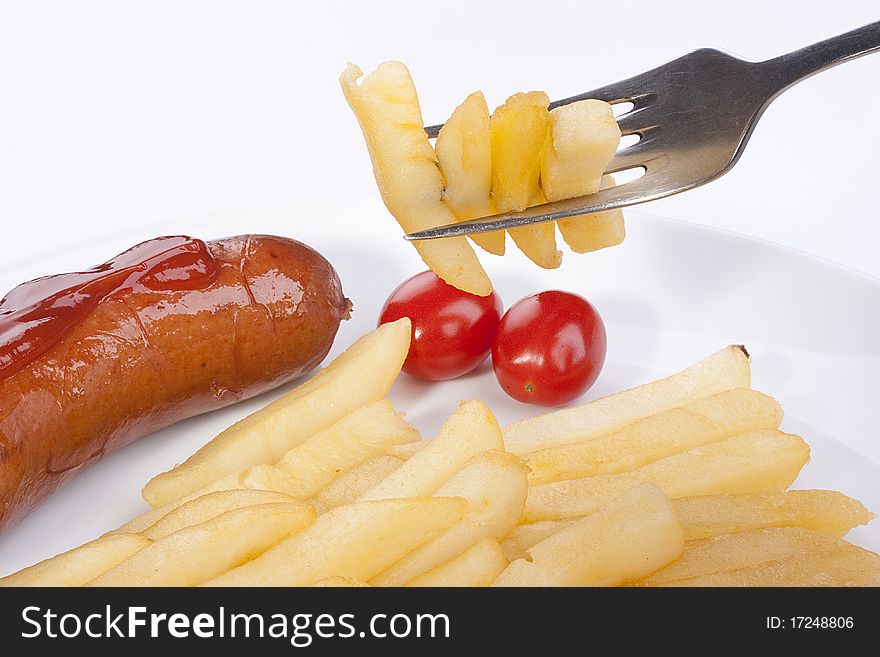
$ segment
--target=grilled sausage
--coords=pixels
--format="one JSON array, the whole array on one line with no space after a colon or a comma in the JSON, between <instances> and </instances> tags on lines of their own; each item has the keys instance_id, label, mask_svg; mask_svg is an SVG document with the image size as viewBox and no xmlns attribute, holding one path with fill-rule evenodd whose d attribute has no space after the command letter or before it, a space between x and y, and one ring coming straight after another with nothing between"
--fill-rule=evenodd
<instances>
[{"instance_id":1,"label":"grilled sausage","mask_svg":"<svg viewBox=\"0 0 880 657\"><path fill-rule=\"evenodd\" d=\"M0 505L0 530L20 519L61 484L101 456L172 423L246 399L305 374L319 364L330 349L341 320L347 318L350 307L333 266L316 251L294 240L251 234L206 243L188 238L161 238L134 248L102 268L34 281L14 289L0 304L0 345L7 348L0 356Z\"/></svg>"}]
</instances>

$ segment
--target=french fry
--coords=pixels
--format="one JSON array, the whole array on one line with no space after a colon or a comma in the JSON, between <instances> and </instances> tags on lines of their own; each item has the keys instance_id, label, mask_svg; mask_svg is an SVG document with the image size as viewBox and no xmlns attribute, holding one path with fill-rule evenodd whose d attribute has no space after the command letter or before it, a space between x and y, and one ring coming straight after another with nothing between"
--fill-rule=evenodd
<instances>
[{"instance_id":1,"label":"french fry","mask_svg":"<svg viewBox=\"0 0 880 657\"><path fill-rule=\"evenodd\" d=\"M415 86L407 69L401 62L385 62L366 78L358 67L350 64L339 77L342 90L361 127L371 159L375 178L385 205L404 230L408 233L456 222L456 217L442 200L443 180L434 151L424 130L423 121ZM443 239L415 241L413 245L429 268L450 285L479 296L491 294L492 286L473 249L464 236Z\"/></svg>"},{"instance_id":2,"label":"french fry","mask_svg":"<svg viewBox=\"0 0 880 657\"><path fill-rule=\"evenodd\" d=\"M429 442L427 440L388 445L381 453L367 459L345 472L336 473L333 481L316 493L310 501L321 514L332 508L351 503L399 467L403 462ZM296 473L286 469L276 469L257 466L248 470L231 474L190 495L148 512L123 527L133 531L138 531L181 505L214 492L230 490L297 490L299 485ZM326 431L333 433L335 425ZM351 455L339 457L343 459L350 459ZM347 422L345 417L338 424ZM320 433L312 438L321 437Z\"/></svg>"},{"instance_id":3,"label":"french fry","mask_svg":"<svg viewBox=\"0 0 880 657\"><path fill-rule=\"evenodd\" d=\"M86 586L195 586L256 557L280 541L309 525L315 517L315 512L308 504L297 502L284 502L233 509L197 525L186 527L150 544L89 582Z\"/></svg>"},{"instance_id":4,"label":"french fry","mask_svg":"<svg viewBox=\"0 0 880 657\"><path fill-rule=\"evenodd\" d=\"M419 440L418 432L394 411L389 400L380 400L353 411L326 429L320 431L289 451L275 464L263 464L227 475L196 491L149 511L122 527L119 531L138 531L182 505L217 492L231 490L261 490L282 492L297 499L309 499L331 484L337 478L344 475L353 468L372 457L405 445L406 441Z\"/></svg>"},{"instance_id":5,"label":"french fry","mask_svg":"<svg viewBox=\"0 0 880 657\"><path fill-rule=\"evenodd\" d=\"M782 418L782 408L772 398L747 388L736 388L693 401L684 406L664 411L637 421L619 430L587 441L541 450L528 454L526 460L531 469L530 484L535 485L569 479L634 470L655 460L753 430L778 428Z\"/></svg>"},{"instance_id":6,"label":"french fry","mask_svg":"<svg viewBox=\"0 0 880 657\"><path fill-rule=\"evenodd\" d=\"M487 538L476 543L459 556L426 572L407 583L406 587L488 587L509 564L500 546L496 540Z\"/></svg>"},{"instance_id":7,"label":"french fry","mask_svg":"<svg viewBox=\"0 0 880 657\"><path fill-rule=\"evenodd\" d=\"M618 245L623 242L626 236L625 220L623 212L620 208L558 220L557 225L564 240L574 253L583 254ZM612 175L606 175L601 178L600 190L609 189L617 185Z\"/></svg>"},{"instance_id":8,"label":"french fry","mask_svg":"<svg viewBox=\"0 0 880 657\"><path fill-rule=\"evenodd\" d=\"M880 555L868 551L838 539L838 545L831 549L803 554L733 570L666 582L658 586L695 587L756 587L827 587L880 586Z\"/></svg>"},{"instance_id":9,"label":"french fry","mask_svg":"<svg viewBox=\"0 0 880 657\"><path fill-rule=\"evenodd\" d=\"M673 506L682 524L687 540L703 539L719 535L769 527L782 527L795 526L841 538L852 528L867 523L875 517L862 503L837 491L823 490L790 490L734 495L719 495L684 497L673 501Z\"/></svg>"},{"instance_id":10,"label":"french fry","mask_svg":"<svg viewBox=\"0 0 880 657\"><path fill-rule=\"evenodd\" d=\"M501 106L494 111L490 119L490 127L492 158L492 181L491 194L495 209L499 212L518 211L543 200L539 185L541 153L549 131L550 121L548 109L549 99L544 92L515 93ZM556 246L555 225L551 222L513 228L509 232L515 243L528 258L544 269L560 267L562 255Z\"/></svg>"},{"instance_id":11,"label":"french fry","mask_svg":"<svg viewBox=\"0 0 880 657\"><path fill-rule=\"evenodd\" d=\"M839 539L796 527L758 529L686 542L681 557L638 583L643 586L654 586L688 578L735 570L805 554L830 550L839 543Z\"/></svg>"},{"instance_id":12,"label":"french fry","mask_svg":"<svg viewBox=\"0 0 880 657\"><path fill-rule=\"evenodd\" d=\"M751 493L784 490L792 483L809 459L809 448L800 437L771 430L762 430L741 435L664 458L630 472L562 481L530 488L523 517L525 522L565 518L591 513L610 500L639 483L650 483L659 487L672 499L697 495Z\"/></svg>"},{"instance_id":13,"label":"french fry","mask_svg":"<svg viewBox=\"0 0 880 657\"><path fill-rule=\"evenodd\" d=\"M261 490L235 489L214 492L194 499L172 510L141 530L142 534L154 542L181 529L202 523L233 509L266 504L291 502L295 500L289 496L275 491ZM139 524L136 519L128 523L128 527L135 527Z\"/></svg>"},{"instance_id":14,"label":"french fry","mask_svg":"<svg viewBox=\"0 0 880 657\"><path fill-rule=\"evenodd\" d=\"M791 490L733 495L714 495L687 497L672 500L673 508L681 524L686 542L763 528L784 527L798 527L840 538L854 527L865 524L875 517L862 503L837 491L823 490ZM501 543L504 552L509 561L524 557L528 549L545 538L578 521L577 517L542 521L521 525L513 529Z\"/></svg>"},{"instance_id":15,"label":"french fry","mask_svg":"<svg viewBox=\"0 0 880 657\"><path fill-rule=\"evenodd\" d=\"M503 428L506 450L521 455L539 450L588 440L619 429L639 419L686 404L696 399L734 388L750 388L750 370L748 354L742 346L728 346L675 375L617 393L581 406L551 412L507 425Z\"/></svg>"},{"instance_id":16,"label":"french fry","mask_svg":"<svg viewBox=\"0 0 880 657\"><path fill-rule=\"evenodd\" d=\"M646 484L631 489L570 526L539 542L528 550L528 558L512 562L494 582L493 586L615 586L627 581L641 579L681 556L684 541L681 528L668 499L657 487Z\"/></svg>"},{"instance_id":17,"label":"french fry","mask_svg":"<svg viewBox=\"0 0 880 657\"><path fill-rule=\"evenodd\" d=\"M541 186L545 200L554 201L593 194L599 190L614 187L616 181L610 176L603 176L604 170L615 154L620 138L620 131L609 104L599 100L584 100L555 108L550 113L550 133L541 155ZM586 253L621 243L626 235L623 212L617 209L590 215L559 220L557 224L564 240L575 253Z\"/></svg>"},{"instance_id":18,"label":"french fry","mask_svg":"<svg viewBox=\"0 0 880 657\"><path fill-rule=\"evenodd\" d=\"M467 502L456 498L414 498L361 502L337 508L322 515L308 528L273 547L257 558L206 583L210 586L308 586L329 577L338 576L367 581L409 552L459 521L467 510Z\"/></svg>"},{"instance_id":19,"label":"french fry","mask_svg":"<svg viewBox=\"0 0 880 657\"><path fill-rule=\"evenodd\" d=\"M150 540L143 536L135 533L106 534L90 542L61 554L43 561L0 579L0 587L77 587L85 584L150 544Z\"/></svg>"},{"instance_id":20,"label":"french fry","mask_svg":"<svg viewBox=\"0 0 880 657\"><path fill-rule=\"evenodd\" d=\"M397 376L408 351L412 324L406 317L396 322L385 324L360 339L315 376L280 398L228 428L177 467L153 478L143 489L144 499L155 508L195 492L232 473L263 463L274 463L292 448L302 443L317 432L327 428L352 411L384 397Z\"/></svg>"},{"instance_id":21,"label":"french fry","mask_svg":"<svg viewBox=\"0 0 880 657\"><path fill-rule=\"evenodd\" d=\"M380 455L369 460L340 477L319 493L312 502L320 512L353 503L362 495L378 484L403 464L405 460L389 455Z\"/></svg>"},{"instance_id":22,"label":"french fry","mask_svg":"<svg viewBox=\"0 0 880 657\"><path fill-rule=\"evenodd\" d=\"M400 586L460 555L482 539L500 539L514 527L521 516L528 490L526 465L518 457L498 451L488 451L473 457L436 492L437 496L459 497L468 501L468 510L460 521L433 539L420 546L370 580L371 584L378 586Z\"/></svg>"},{"instance_id":23,"label":"french fry","mask_svg":"<svg viewBox=\"0 0 880 657\"><path fill-rule=\"evenodd\" d=\"M601 180L605 169L614 156L619 144L621 132L610 105L602 100L588 99L557 107L549 112L550 128L541 155L540 165L541 187L547 200L554 201L593 194L599 190Z\"/></svg>"},{"instance_id":24,"label":"french fry","mask_svg":"<svg viewBox=\"0 0 880 657\"><path fill-rule=\"evenodd\" d=\"M490 215L495 212L491 202L492 160L489 111L483 93L478 91L471 94L456 108L440 130L434 146L444 183L442 199L460 221ZM505 253L505 231L497 231L470 235L472 241L488 252L499 256Z\"/></svg>"},{"instance_id":25,"label":"french fry","mask_svg":"<svg viewBox=\"0 0 880 657\"><path fill-rule=\"evenodd\" d=\"M181 507L199 499L218 493L231 493L239 491L246 491L279 492L273 490L270 482L260 482L252 478L246 486L240 471L229 474L198 490L151 509L141 514L119 528L114 532L140 532ZM285 496L284 500L274 500L277 501L290 501L290 496Z\"/></svg>"},{"instance_id":26,"label":"french fry","mask_svg":"<svg viewBox=\"0 0 880 657\"><path fill-rule=\"evenodd\" d=\"M318 433L290 450L276 463L258 465L242 473L241 482L247 488L262 486L283 492L298 499L309 499L332 483L337 477L393 446L420 440L418 432L397 413L389 400L383 399L365 406L350 413L328 428Z\"/></svg>"},{"instance_id":27,"label":"french fry","mask_svg":"<svg viewBox=\"0 0 880 657\"><path fill-rule=\"evenodd\" d=\"M396 457L402 460L407 460L428 444L428 441L421 440L397 445L390 446L384 450L385 454Z\"/></svg>"},{"instance_id":28,"label":"french fry","mask_svg":"<svg viewBox=\"0 0 880 657\"><path fill-rule=\"evenodd\" d=\"M502 549L508 561L512 562L528 556L528 550L538 543L579 521L581 516L563 519L540 521L519 525L511 530L501 543Z\"/></svg>"},{"instance_id":29,"label":"french fry","mask_svg":"<svg viewBox=\"0 0 880 657\"><path fill-rule=\"evenodd\" d=\"M363 494L358 500L362 501L431 495L474 455L493 449L503 451L503 442L500 428L494 416L485 404L479 401L469 401L462 403L446 421L436 437L375 486Z\"/></svg>"},{"instance_id":30,"label":"french fry","mask_svg":"<svg viewBox=\"0 0 880 657\"><path fill-rule=\"evenodd\" d=\"M348 588L353 587L371 587L368 583L348 577L335 576L326 578L312 585L314 587Z\"/></svg>"}]
</instances>

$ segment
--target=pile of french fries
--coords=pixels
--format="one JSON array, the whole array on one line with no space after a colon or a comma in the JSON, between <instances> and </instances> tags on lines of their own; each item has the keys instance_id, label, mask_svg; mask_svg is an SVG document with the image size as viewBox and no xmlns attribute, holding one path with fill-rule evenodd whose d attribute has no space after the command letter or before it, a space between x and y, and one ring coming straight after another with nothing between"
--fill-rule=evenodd
<instances>
[{"instance_id":1,"label":"pile of french fries","mask_svg":"<svg viewBox=\"0 0 880 657\"><path fill-rule=\"evenodd\" d=\"M403 319L367 334L312 379L221 433L183 463L149 481L142 493L153 509L89 543L0 580L5 586L633 586L880 585L880 557L841 538L852 528L874 518L861 503L833 490L787 490L809 459L809 448L800 437L779 431L783 411L775 400L750 388L750 360L743 347L729 346L675 375L576 407L555 411L501 427L482 401L463 401L432 440L424 441L385 397L406 356L410 339L410 320Z\"/></svg>"}]
</instances>

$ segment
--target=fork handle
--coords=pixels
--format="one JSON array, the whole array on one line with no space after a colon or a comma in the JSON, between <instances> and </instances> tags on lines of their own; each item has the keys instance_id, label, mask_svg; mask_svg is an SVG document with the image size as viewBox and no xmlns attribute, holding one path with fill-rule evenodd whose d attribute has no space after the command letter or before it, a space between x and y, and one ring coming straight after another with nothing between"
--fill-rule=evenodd
<instances>
[{"instance_id":1,"label":"fork handle","mask_svg":"<svg viewBox=\"0 0 880 657\"><path fill-rule=\"evenodd\" d=\"M880 20L845 33L813 44L781 56L761 62L769 71L769 81L772 85L772 96L777 95L794 84L823 70L858 57L880 50Z\"/></svg>"}]
</instances>

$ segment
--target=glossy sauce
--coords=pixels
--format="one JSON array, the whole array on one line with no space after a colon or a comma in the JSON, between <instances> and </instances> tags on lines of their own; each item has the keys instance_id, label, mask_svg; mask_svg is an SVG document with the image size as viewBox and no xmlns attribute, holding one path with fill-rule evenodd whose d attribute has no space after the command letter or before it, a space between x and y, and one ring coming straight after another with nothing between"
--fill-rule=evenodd
<instances>
[{"instance_id":1,"label":"glossy sauce","mask_svg":"<svg viewBox=\"0 0 880 657\"><path fill-rule=\"evenodd\" d=\"M201 289L211 285L217 273L217 264L203 241L183 236L168 236L147 241L133 247L105 263L84 271L44 277L21 284L8 293L0 302L0 380L13 375L47 352L67 335L70 330L85 318L100 301L121 291L175 291Z\"/></svg>"}]
</instances>

